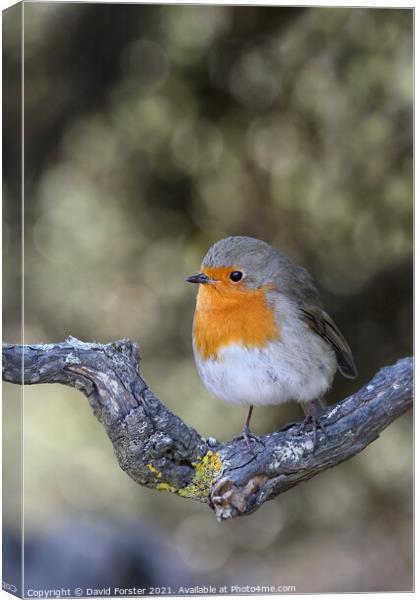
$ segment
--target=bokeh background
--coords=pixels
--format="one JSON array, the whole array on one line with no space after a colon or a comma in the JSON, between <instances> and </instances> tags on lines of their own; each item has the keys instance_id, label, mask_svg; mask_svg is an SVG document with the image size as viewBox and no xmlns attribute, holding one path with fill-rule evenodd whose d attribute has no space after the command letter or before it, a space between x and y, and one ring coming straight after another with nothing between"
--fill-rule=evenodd
<instances>
[{"instance_id":1,"label":"bokeh background","mask_svg":"<svg viewBox=\"0 0 420 600\"><path fill-rule=\"evenodd\" d=\"M111 5L25 3L25 343L62 341L69 335L102 342L128 337L140 343L142 372L152 389L169 407L202 433L226 440L238 434L245 416L242 408L226 405L208 395L197 376L191 350L191 326L196 290L184 282L185 275L196 272L209 245L223 236L241 234L263 238L306 267L317 280L327 307L353 348L361 376L352 382L338 376L327 401L334 403L359 388L380 368L412 352L412 10L382 9ZM298 592L405 590L412 589L412 427L410 414L401 418L361 455L277 498L249 517L219 525L206 506L137 486L118 468L110 443L88 408L87 400L75 390L45 385L24 389L24 484L27 584L57 585L195 585L295 585ZM16 173L19 164L18 23L4 34L6 76L4 91L7 157L3 196L4 283L8 296L3 335L9 342L20 342L18 257L19 189ZM253 421L255 432L266 433L302 416L297 405L258 408ZM13 545L20 525L11 508L18 505L18 485L6 500L6 527ZM10 402L17 387L5 385L5 403ZM8 463L5 474L11 481L17 465Z\"/></svg>"}]
</instances>

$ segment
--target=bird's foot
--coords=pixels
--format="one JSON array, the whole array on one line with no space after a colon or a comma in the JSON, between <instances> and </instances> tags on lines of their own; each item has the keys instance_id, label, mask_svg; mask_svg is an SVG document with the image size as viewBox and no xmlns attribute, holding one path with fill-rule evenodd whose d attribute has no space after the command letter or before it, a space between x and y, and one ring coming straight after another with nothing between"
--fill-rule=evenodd
<instances>
[{"instance_id":1,"label":"bird's foot","mask_svg":"<svg viewBox=\"0 0 420 600\"><path fill-rule=\"evenodd\" d=\"M310 412L304 419L299 428L298 433L300 435L302 435L305 429L308 424L312 423L313 446L314 450L316 446L318 437L317 430L318 426L321 429L325 436L328 436L325 426L316 413Z\"/></svg>"},{"instance_id":2,"label":"bird's foot","mask_svg":"<svg viewBox=\"0 0 420 600\"><path fill-rule=\"evenodd\" d=\"M246 444L248 450L251 454L255 455L254 449L251 445L251 441L259 444L265 447L264 442L257 436L250 431L249 427L245 426L242 431L240 435L235 437L232 441L239 441L244 440Z\"/></svg>"}]
</instances>

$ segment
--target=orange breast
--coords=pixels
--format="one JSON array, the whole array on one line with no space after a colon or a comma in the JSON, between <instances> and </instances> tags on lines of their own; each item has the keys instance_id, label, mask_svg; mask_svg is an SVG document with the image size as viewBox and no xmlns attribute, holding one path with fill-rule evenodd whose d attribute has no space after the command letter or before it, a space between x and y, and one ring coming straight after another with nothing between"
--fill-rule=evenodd
<instances>
[{"instance_id":1,"label":"orange breast","mask_svg":"<svg viewBox=\"0 0 420 600\"><path fill-rule=\"evenodd\" d=\"M250 348L263 347L273 340L280 338L280 332L275 320L273 312L265 300L266 289L249 290L243 285L234 285L223 277L220 269L205 269L206 274L215 279L221 278L220 283L212 284L201 284L199 288L193 328L194 339L197 350L203 359L216 358L220 349L225 346L236 343L241 343Z\"/></svg>"}]
</instances>

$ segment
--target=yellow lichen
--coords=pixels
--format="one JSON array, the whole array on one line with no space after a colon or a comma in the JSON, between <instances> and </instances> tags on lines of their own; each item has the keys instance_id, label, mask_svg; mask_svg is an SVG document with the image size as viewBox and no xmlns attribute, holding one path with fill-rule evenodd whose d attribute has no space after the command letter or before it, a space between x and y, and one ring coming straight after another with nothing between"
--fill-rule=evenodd
<instances>
[{"instance_id":1,"label":"yellow lichen","mask_svg":"<svg viewBox=\"0 0 420 600\"><path fill-rule=\"evenodd\" d=\"M210 449L204 457L196 457L199 462L191 464L195 469L195 474L191 483L187 486L177 491L179 496L193 498L199 500L205 500L207 497L211 488L221 471L223 466L219 452L213 453Z\"/></svg>"},{"instance_id":2,"label":"yellow lichen","mask_svg":"<svg viewBox=\"0 0 420 600\"><path fill-rule=\"evenodd\" d=\"M176 488L168 483L164 482L161 482L156 485L156 489L159 490L163 490L168 491L173 493L177 493L178 491Z\"/></svg>"},{"instance_id":3,"label":"yellow lichen","mask_svg":"<svg viewBox=\"0 0 420 600\"><path fill-rule=\"evenodd\" d=\"M161 481L156 484L155 489L167 491L178 494L183 497L187 497L202 501L206 500L212 486L217 479L223 467L219 452L214 453L209 450L204 457L197 456L197 462L191 463L195 470L195 473L192 482L184 488L179 489L167 482ZM146 466L158 479L162 479L162 473L149 462Z\"/></svg>"},{"instance_id":4,"label":"yellow lichen","mask_svg":"<svg viewBox=\"0 0 420 600\"><path fill-rule=\"evenodd\" d=\"M161 478L162 477L162 473L155 467L150 463L149 462L146 466L149 470L151 473L155 474L157 478Z\"/></svg>"}]
</instances>

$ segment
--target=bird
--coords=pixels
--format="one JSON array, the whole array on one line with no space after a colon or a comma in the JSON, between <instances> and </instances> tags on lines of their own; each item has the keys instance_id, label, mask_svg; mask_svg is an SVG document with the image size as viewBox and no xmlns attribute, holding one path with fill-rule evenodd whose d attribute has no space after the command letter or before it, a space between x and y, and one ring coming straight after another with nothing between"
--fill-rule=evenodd
<instances>
[{"instance_id":1,"label":"bird","mask_svg":"<svg viewBox=\"0 0 420 600\"><path fill-rule=\"evenodd\" d=\"M315 449L318 427L324 428L318 416L325 406L324 395L330 387L337 370L346 378L356 378L357 368L349 345L333 320L326 312L314 280L306 270L264 241L246 236L230 236L214 243L203 258L199 273L186 277L186 281L198 285L193 325L192 345L197 371L209 394L227 402L248 407L247 417L240 436L251 450L251 441L261 441L249 429L254 406L276 405L291 401L300 403L306 416L298 432L303 433L307 424L312 423Z\"/></svg>"}]
</instances>

